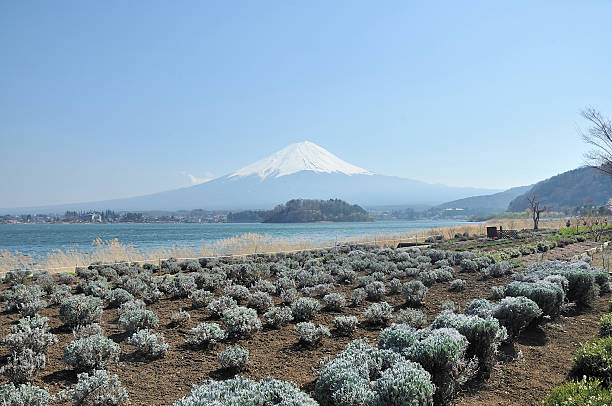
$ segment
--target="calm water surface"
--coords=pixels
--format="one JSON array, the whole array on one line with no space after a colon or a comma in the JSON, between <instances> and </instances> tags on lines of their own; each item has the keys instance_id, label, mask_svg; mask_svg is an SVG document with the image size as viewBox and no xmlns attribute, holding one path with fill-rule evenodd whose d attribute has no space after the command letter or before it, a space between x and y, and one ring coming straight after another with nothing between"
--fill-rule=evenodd
<instances>
[{"instance_id":1,"label":"calm water surface","mask_svg":"<svg viewBox=\"0 0 612 406\"><path fill-rule=\"evenodd\" d=\"M38 224L0 224L0 249L26 253L45 254L56 249L76 249L87 252L96 238L104 240L117 239L121 242L145 250L176 245L194 247L217 240L247 233L255 233L268 235L274 238L298 238L316 241L331 241L364 235L389 234L457 225L464 222L423 220L424 221L392 221L345 223L257 224L230 223L210 224Z\"/></svg>"}]
</instances>

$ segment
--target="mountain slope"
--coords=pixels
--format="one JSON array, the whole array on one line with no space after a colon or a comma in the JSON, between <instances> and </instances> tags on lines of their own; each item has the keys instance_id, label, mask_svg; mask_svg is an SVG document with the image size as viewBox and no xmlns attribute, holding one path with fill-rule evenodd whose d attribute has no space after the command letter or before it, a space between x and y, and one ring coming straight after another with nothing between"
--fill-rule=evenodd
<instances>
[{"instance_id":1,"label":"mountain slope","mask_svg":"<svg viewBox=\"0 0 612 406\"><path fill-rule=\"evenodd\" d=\"M481 215L496 213L505 211L512 200L517 197L525 193L531 189L533 185L510 188L502 192L488 195L474 196L456 200L442 204L436 207L441 209L452 208L458 208L471 211L478 210Z\"/></svg>"},{"instance_id":2,"label":"mountain slope","mask_svg":"<svg viewBox=\"0 0 612 406\"><path fill-rule=\"evenodd\" d=\"M537 183L527 192L517 197L511 201L508 207L508 211L518 212L527 209L529 206L527 198L535 194L542 205L550 206L555 210L589 204L600 206L606 203L608 198L612 197L612 179L608 176L597 170L590 167L582 167L555 176Z\"/></svg>"},{"instance_id":3,"label":"mountain slope","mask_svg":"<svg viewBox=\"0 0 612 406\"><path fill-rule=\"evenodd\" d=\"M317 145L311 142L306 141L304 142L292 144L273 154L268 157L258 161L239 170L229 175L228 178L241 177L245 177L256 175L263 180L269 177L279 177L288 175L303 171L310 171L318 173L340 173L348 175L360 174L365 175L371 175L371 172L348 163L342 160L328 151Z\"/></svg>"},{"instance_id":4,"label":"mountain slope","mask_svg":"<svg viewBox=\"0 0 612 406\"><path fill-rule=\"evenodd\" d=\"M421 204L434 205L446 201L493 192L485 189L450 187L397 177L378 175L344 161L310 141L291 145L263 159L232 173L201 184L179 189L130 198L94 202L8 210L0 210L9 213L60 213L67 210L109 209L119 211L214 209L236 210L241 209L271 209L279 202L302 198L324 200L335 198L353 202L363 206Z\"/></svg>"}]
</instances>

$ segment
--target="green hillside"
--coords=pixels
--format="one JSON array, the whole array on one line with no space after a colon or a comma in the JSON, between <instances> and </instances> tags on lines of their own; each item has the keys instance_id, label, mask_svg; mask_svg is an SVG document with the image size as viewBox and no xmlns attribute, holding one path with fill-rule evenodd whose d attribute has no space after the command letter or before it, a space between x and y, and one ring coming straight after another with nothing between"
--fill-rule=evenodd
<instances>
[{"instance_id":1,"label":"green hillside","mask_svg":"<svg viewBox=\"0 0 612 406\"><path fill-rule=\"evenodd\" d=\"M597 170L590 167L582 167L577 169L566 172L537 183L527 192L517 197L511 201L508 207L508 211L516 212L523 211L529 207L527 198L535 194L542 205L551 206L553 210L558 211L579 206L603 206L612 195L612 179L607 175Z\"/></svg>"},{"instance_id":2,"label":"green hillside","mask_svg":"<svg viewBox=\"0 0 612 406\"><path fill-rule=\"evenodd\" d=\"M294 199L282 204L267 212L263 222L266 223L281 223L329 221L339 222L360 221L369 221L368 213L364 209L357 205L351 205L339 199L321 200Z\"/></svg>"}]
</instances>

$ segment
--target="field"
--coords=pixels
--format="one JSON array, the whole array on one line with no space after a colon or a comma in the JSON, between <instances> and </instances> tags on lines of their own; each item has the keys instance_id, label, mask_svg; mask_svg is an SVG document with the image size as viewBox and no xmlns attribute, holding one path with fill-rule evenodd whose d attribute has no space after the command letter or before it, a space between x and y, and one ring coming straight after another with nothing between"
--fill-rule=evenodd
<instances>
[{"instance_id":1,"label":"field","mask_svg":"<svg viewBox=\"0 0 612 406\"><path fill-rule=\"evenodd\" d=\"M70 296L85 294L102 299L103 312L77 324L99 321L105 335L120 346L120 355L102 367L117 375L133 405L169 405L190 393L193 385L201 385L210 379L221 381L239 375L257 381L270 377L295 383L302 392L324 404L329 401L317 373L331 367L330 362L356 338L364 338L375 347L383 332L393 322L411 323L416 329L406 334L424 343L436 330L422 327L432 324L456 328L462 335L452 365L429 365L412 349L408 358L419 361L439 389L432 394L437 404L480 405L537 405L552 389L566 379L579 344L597 336L599 318L608 311L609 291L606 272L584 265L567 268L544 265L546 275L569 275L589 273L592 288L577 299L574 284L554 292L553 282L529 279L527 287L546 286L552 293L545 298L533 294L536 311L521 307L525 320L499 316L499 299L517 295L508 290L492 299L493 286L506 286L533 269L528 266L551 259L569 259L602 246L587 233L581 238L562 236L556 233L526 233L507 243L493 242L480 238L444 239L422 248L393 249L359 244L287 254L263 254L244 258L204 259L200 261L165 261L160 265L121 264L110 267L102 265L79 269L76 276L38 274L26 278L24 273L10 273L2 287L7 309L0 316L0 337L7 337L23 312L37 313L49 319L49 330L58 340L46 348L46 367L33 370L28 381L55 394L78 383L77 369L92 370L79 364L68 365L62 358L65 348L76 339L66 315ZM146 300L146 309L153 312L158 322L140 319L139 326L150 327L154 333L162 334L169 348L161 357L146 357L128 342L134 328L125 315L142 316L143 310L125 310L133 298ZM223 368L216 356L234 344L248 351L248 361L241 371ZM186 343L186 339L200 323L214 323L229 333L215 342ZM444 309L453 309L457 315L467 310L472 299L491 298L489 313L444 325L455 316L441 315ZM302 320L329 328L329 333L305 334L301 342L295 325ZM359 320L350 336L333 327L337 316L354 316ZM274 328L266 323L273 305L295 317ZM34 295L19 294L22 281L29 290L38 284L43 288L41 298L48 306L37 305ZM428 287L424 298L415 298L405 286L420 280ZM471 328L487 319L487 339L471 337ZM225 313L219 311L217 299L230 295L238 302L229 304ZM422 326L415 315L407 316L406 309L422 310L428 321ZM606 266L606 252L590 255L594 265ZM320 306L310 313L295 303L301 301L306 304L316 301ZM174 319L181 308L190 314L190 319L181 324ZM11 351L2 346L2 366L10 361ZM389 310L373 312L371 307L388 302ZM517 328L513 337L505 338L506 328ZM560 292L566 298L561 302L550 299ZM453 387L448 393L441 393L441 386ZM497 352L488 360L485 349ZM122 288L128 295L112 294Z\"/></svg>"}]
</instances>

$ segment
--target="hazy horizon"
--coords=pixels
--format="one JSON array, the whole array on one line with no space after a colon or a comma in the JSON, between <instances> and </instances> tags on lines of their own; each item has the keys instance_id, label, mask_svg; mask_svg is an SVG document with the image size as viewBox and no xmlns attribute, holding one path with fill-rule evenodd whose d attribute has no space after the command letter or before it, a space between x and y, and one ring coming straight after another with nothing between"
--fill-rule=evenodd
<instances>
[{"instance_id":1,"label":"hazy horizon","mask_svg":"<svg viewBox=\"0 0 612 406\"><path fill-rule=\"evenodd\" d=\"M489 2L485 1L412 3L324 2L293 3L277 2L219 4L204 2L131 2L85 3L73 1L52 2L0 3L0 42L5 56L0 68L0 137L4 151L0 166L0 208L39 206L125 198L180 188L235 171L291 144L308 139L349 163L373 172L436 184L501 190L531 184L582 165L586 149L576 130L586 126L578 112L591 105L612 116L611 81L607 79L612 60L609 51L611 1Z\"/></svg>"}]
</instances>

